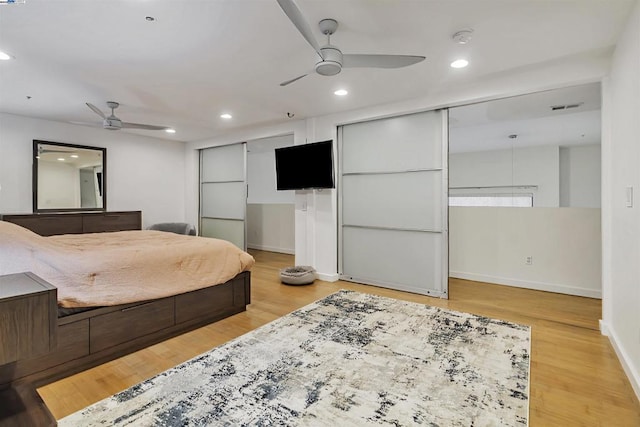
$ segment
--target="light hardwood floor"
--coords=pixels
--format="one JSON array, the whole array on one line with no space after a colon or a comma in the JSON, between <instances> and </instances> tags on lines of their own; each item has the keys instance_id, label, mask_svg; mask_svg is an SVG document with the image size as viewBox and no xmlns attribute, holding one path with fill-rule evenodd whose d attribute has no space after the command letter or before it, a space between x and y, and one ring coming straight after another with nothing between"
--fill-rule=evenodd
<instances>
[{"instance_id":1,"label":"light hardwood floor","mask_svg":"<svg viewBox=\"0 0 640 427\"><path fill-rule=\"evenodd\" d=\"M251 251L257 261L252 273L252 302L247 311L116 360L40 388L39 392L56 418L60 418L139 382L320 298L341 289L348 289L463 311L525 324L532 326L531 372L530 383L530 426L640 426L640 405L607 338L598 332L601 305L599 300L454 279L450 280L450 300L445 300L341 281L333 283L319 281L309 286L287 286L279 283L278 274L279 269L293 264L293 256L259 251Z\"/></svg>"}]
</instances>

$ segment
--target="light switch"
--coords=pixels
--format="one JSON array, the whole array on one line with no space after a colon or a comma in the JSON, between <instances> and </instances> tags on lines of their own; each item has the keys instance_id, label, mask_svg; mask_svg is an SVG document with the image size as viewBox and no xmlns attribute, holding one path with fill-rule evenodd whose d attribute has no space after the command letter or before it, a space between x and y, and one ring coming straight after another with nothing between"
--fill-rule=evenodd
<instances>
[{"instance_id":1,"label":"light switch","mask_svg":"<svg viewBox=\"0 0 640 427\"><path fill-rule=\"evenodd\" d=\"M626 207L633 207L633 187L631 186L627 187L626 188Z\"/></svg>"}]
</instances>

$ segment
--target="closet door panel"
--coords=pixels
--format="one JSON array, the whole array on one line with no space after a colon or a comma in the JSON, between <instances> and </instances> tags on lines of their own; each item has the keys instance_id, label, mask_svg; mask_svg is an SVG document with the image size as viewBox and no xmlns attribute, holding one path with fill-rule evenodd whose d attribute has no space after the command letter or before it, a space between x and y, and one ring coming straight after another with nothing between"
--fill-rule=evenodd
<instances>
[{"instance_id":1,"label":"closet door panel","mask_svg":"<svg viewBox=\"0 0 640 427\"><path fill-rule=\"evenodd\" d=\"M225 182L221 183L203 183L201 197L202 202L201 209L203 217L237 219L242 220L244 219L246 203L245 186L244 182Z\"/></svg>"},{"instance_id":2,"label":"closet door panel","mask_svg":"<svg viewBox=\"0 0 640 427\"><path fill-rule=\"evenodd\" d=\"M344 251L345 257L344 261L349 267L348 279L365 283L377 284L412 292L422 293L425 285L433 286L433 282L440 283L441 279L441 235L437 233L428 233L346 227L344 231L345 243Z\"/></svg>"},{"instance_id":3,"label":"closet door panel","mask_svg":"<svg viewBox=\"0 0 640 427\"><path fill-rule=\"evenodd\" d=\"M344 225L354 224L378 227L400 227L409 229L432 230L439 230L442 221L440 209L429 209L433 204L440 200L441 178L439 172L429 171L421 172L372 175L348 175L343 177L342 189L349 197L344 199L343 214Z\"/></svg>"},{"instance_id":4,"label":"closet door panel","mask_svg":"<svg viewBox=\"0 0 640 427\"><path fill-rule=\"evenodd\" d=\"M247 195L246 172L246 143L203 149L200 153L200 235L206 237L213 237L229 241L246 251L246 211Z\"/></svg>"},{"instance_id":5,"label":"closet door panel","mask_svg":"<svg viewBox=\"0 0 640 427\"><path fill-rule=\"evenodd\" d=\"M341 278L424 294L446 297L448 292L447 173L447 160L446 111L431 111L342 126L338 129L339 143L339 270Z\"/></svg>"},{"instance_id":6,"label":"closet door panel","mask_svg":"<svg viewBox=\"0 0 640 427\"><path fill-rule=\"evenodd\" d=\"M206 167L201 170L201 182L208 182L231 181L245 181L245 173L244 144L235 144L225 146L208 148L201 151L201 161Z\"/></svg>"},{"instance_id":7,"label":"closet door panel","mask_svg":"<svg viewBox=\"0 0 640 427\"><path fill-rule=\"evenodd\" d=\"M244 242L244 221L218 219L206 218L202 218L201 223L201 235L207 237L213 237L231 242L240 248L243 248Z\"/></svg>"},{"instance_id":8,"label":"closet door panel","mask_svg":"<svg viewBox=\"0 0 640 427\"><path fill-rule=\"evenodd\" d=\"M441 136L441 116L433 112L408 115L348 125L342 127L342 139L349 142L343 145L341 155L343 159L343 173L399 171L441 167L443 146L440 142ZM438 144L427 144L427 140L438 140Z\"/></svg>"}]
</instances>

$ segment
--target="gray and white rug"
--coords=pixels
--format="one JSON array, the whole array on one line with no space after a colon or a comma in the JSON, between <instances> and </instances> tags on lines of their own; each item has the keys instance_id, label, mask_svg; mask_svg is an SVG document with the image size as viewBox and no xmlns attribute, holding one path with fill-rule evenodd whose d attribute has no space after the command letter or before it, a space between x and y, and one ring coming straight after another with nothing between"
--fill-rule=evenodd
<instances>
[{"instance_id":1,"label":"gray and white rug","mask_svg":"<svg viewBox=\"0 0 640 427\"><path fill-rule=\"evenodd\" d=\"M139 384L60 420L58 426L299 426L423 425L428 426L526 426L528 422L528 400L530 337L530 327L470 314L344 290L307 306Z\"/></svg>"}]
</instances>

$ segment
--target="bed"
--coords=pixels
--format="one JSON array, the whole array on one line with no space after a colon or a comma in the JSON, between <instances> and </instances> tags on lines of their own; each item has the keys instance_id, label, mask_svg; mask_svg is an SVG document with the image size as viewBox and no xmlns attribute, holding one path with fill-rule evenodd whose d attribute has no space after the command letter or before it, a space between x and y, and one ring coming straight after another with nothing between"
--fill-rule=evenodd
<instances>
[{"instance_id":1,"label":"bed","mask_svg":"<svg viewBox=\"0 0 640 427\"><path fill-rule=\"evenodd\" d=\"M30 271L58 288L57 349L47 355L0 366L0 386L19 380L25 380L40 385L105 362L187 331L243 311L250 302L250 270L255 262L250 255L226 241L148 230L126 231L43 237L15 224L0 220L0 275Z\"/></svg>"}]
</instances>

